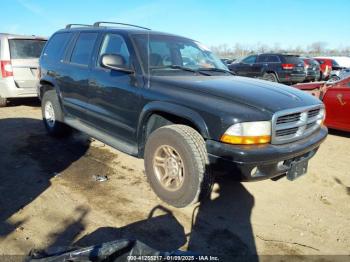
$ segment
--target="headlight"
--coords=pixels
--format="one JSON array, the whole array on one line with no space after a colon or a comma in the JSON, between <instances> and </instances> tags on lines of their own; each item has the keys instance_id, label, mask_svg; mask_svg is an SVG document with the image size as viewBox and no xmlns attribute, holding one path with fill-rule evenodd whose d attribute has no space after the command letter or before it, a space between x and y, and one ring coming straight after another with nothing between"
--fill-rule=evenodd
<instances>
[{"instance_id":1,"label":"headlight","mask_svg":"<svg viewBox=\"0 0 350 262\"><path fill-rule=\"evenodd\" d=\"M235 124L228 128L226 132L222 136L220 140L225 143L234 144L265 144L271 141L271 121L260 121L258 122L247 122L239 123Z\"/></svg>"},{"instance_id":2,"label":"headlight","mask_svg":"<svg viewBox=\"0 0 350 262\"><path fill-rule=\"evenodd\" d=\"M316 118L318 118L317 123L319 125L324 125L324 123L326 116L326 112L324 108L322 108L319 113L318 117Z\"/></svg>"}]
</instances>

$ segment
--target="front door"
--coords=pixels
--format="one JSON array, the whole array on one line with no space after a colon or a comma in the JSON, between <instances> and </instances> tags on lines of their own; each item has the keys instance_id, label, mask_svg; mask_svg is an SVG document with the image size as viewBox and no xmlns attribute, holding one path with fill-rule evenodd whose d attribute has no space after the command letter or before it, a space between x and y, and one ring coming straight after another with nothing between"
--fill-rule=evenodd
<instances>
[{"instance_id":1,"label":"front door","mask_svg":"<svg viewBox=\"0 0 350 262\"><path fill-rule=\"evenodd\" d=\"M122 57L126 67L132 68L131 63L130 49L121 35L114 33L106 33L103 37L98 53L97 58L92 68L89 83L89 108L88 112L91 124L96 128L100 129L118 139L120 139L129 144L135 144L139 110L140 105L139 88L134 74L130 74L125 72L104 68L100 63L102 54L116 54Z\"/></svg>"}]
</instances>

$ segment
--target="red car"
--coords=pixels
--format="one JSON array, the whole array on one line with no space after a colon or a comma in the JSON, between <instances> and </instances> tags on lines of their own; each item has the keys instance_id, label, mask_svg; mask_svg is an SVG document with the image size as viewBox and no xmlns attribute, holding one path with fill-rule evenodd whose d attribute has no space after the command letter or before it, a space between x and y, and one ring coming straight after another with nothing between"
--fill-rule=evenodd
<instances>
[{"instance_id":1,"label":"red car","mask_svg":"<svg viewBox=\"0 0 350 262\"><path fill-rule=\"evenodd\" d=\"M332 59L319 57L315 57L317 58L313 58L320 64L320 68L321 74L320 79L327 80L329 77L332 70L339 70L340 68L339 64L334 60Z\"/></svg>"},{"instance_id":2,"label":"red car","mask_svg":"<svg viewBox=\"0 0 350 262\"><path fill-rule=\"evenodd\" d=\"M298 89L306 91L317 97L321 99L325 105L326 110L326 114L325 125L330 128L346 131L350 132L350 75L340 80L333 82L327 81L310 83L306 83L294 85Z\"/></svg>"}]
</instances>

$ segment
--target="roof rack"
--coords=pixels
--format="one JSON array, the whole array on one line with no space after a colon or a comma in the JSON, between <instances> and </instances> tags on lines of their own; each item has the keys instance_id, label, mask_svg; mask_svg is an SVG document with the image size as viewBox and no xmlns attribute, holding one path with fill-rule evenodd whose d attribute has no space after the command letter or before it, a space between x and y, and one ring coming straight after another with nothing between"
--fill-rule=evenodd
<instances>
[{"instance_id":1,"label":"roof rack","mask_svg":"<svg viewBox=\"0 0 350 262\"><path fill-rule=\"evenodd\" d=\"M149 28L144 27L131 24L123 23L113 22L99 21L97 22L96 22L92 25L95 27L100 27L102 23L103 24L112 24L119 25L128 26L132 27L139 28L147 30L152 30Z\"/></svg>"},{"instance_id":2,"label":"roof rack","mask_svg":"<svg viewBox=\"0 0 350 262\"><path fill-rule=\"evenodd\" d=\"M83 26L90 27L93 25L83 24L67 24L65 28L68 29L72 28L74 26Z\"/></svg>"}]
</instances>

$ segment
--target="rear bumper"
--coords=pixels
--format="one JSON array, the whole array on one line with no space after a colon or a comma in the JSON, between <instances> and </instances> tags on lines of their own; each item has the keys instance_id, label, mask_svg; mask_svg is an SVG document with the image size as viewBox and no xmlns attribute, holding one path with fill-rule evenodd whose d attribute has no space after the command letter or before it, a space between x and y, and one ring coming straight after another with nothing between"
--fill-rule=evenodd
<instances>
[{"instance_id":1,"label":"rear bumper","mask_svg":"<svg viewBox=\"0 0 350 262\"><path fill-rule=\"evenodd\" d=\"M306 77L306 75L305 73L301 73L285 72L280 72L278 75L279 81L283 83L299 83L304 81Z\"/></svg>"},{"instance_id":2,"label":"rear bumper","mask_svg":"<svg viewBox=\"0 0 350 262\"><path fill-rule=\"evenodd\" d=\"M320 72L318 71L308 71L306 75L306 80L315 80L320 78Z\"/></svg>"},{"instance_id":3,"label":"rear bumper","mask_svg":"<svg viewBox=\"0 0 350 262\"><path fill-rule=\"evenodd\" d=\"M14 79L11 77L7 78L0 78L0 97L7 98L11 98L30 97L37 97L37 93L36 86L24 88L20 88L16 86Z\"/></svg>"},{"instance_id":4,"label":"rear bumper","mask_svg":"<svg viewBox=\"0 0 350 262\"><path fill-rule=\"evenodd\" d=\"M217 171L231 174L241 181L253 181L271 178L285 174L290 168L289 163L293 160L299 159L301 158L308 159L312 158L317 151L320 145L325 139L328 133L327 128L323 127L307 138L291 143L282 145L263 145L235 146L211 140L207 140L206 145L211 166ZM253 168L257 168L257 172L252 172Z\"/></svg>"}]
</instances>

